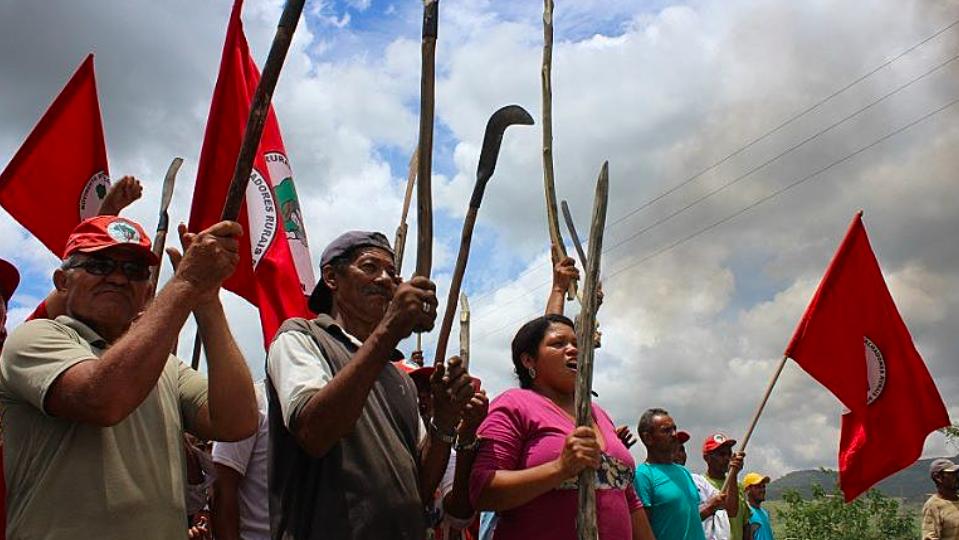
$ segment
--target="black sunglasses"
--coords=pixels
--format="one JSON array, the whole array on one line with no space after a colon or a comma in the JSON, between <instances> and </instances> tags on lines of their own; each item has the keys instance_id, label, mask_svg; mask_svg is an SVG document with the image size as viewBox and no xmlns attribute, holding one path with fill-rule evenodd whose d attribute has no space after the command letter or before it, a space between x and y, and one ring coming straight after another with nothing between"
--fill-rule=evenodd
<instances>
[{"instance_id":1,"label":"black sunglasses","mask_svg":"<svg viewBox=\"0 0 959 540\"><path fill-rule=\"evenodd\" d=\"M102 276L107 276L111 274L119 267L122 273L131 281L146 281L150 276L150 266L144 263L135 261L119 261L114 259L103 257L96 257L87 259L67 265L65 268L81 268L91 275Z\"/></svg>"}]
</instances>

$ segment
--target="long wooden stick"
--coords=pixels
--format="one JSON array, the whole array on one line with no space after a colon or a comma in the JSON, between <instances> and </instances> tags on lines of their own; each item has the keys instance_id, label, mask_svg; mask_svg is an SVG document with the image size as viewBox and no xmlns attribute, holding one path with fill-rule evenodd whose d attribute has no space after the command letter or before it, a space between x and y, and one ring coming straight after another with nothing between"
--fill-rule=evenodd
<instances>
[{"instance_id":1,"label":"long wooden stick","mask_svg":"<svg viewBox=\"0 0 959 540\"><path fill-rule=\"evenodd\" d=\"M551 252L551 257L554 265L560 261L556 259L566 258L567 254L561 231L559 226L554 176L554 166L552 150L553 135L552 130L552 92L551 79L553 36L553 0L544 0L544 11L543 15L544 31L544 42L542 58L541 78L542 100L542 149L544 180L544 189L546 204L548 226L551 243L555 252ZM567 297L571 300L576 296L576 283L574 279L570 284Z\"/></svg>"},{"instance_id":2,"label":"long wooden stick","mask_svg":"<svg viewBox=\"0 0 959 540\"><path fill-rule=\"evenodd\" d=\"M168 209L171 202L177 173L183 162L183 158L175 157L172 161L166 173L162 190L161 201L157 226L156 231L151 249L154 254L162 260L168 231L169 221ZM151 269L150 280L151 290L156 293L161 265L157 265Z\"/></svg>"},{"instance_id":3,"label":"long wooden stick","mask_svg":"<svg viewBox=\"0 0 959 540\"><path fill-rule=\"evenodd\" d=\"M595 320L601 258L608 202L608 162L604 162L597 183L590 229L585 277L582 293L583 300L577 339L582 344L591 344ZM593 469L587 468L578 475L578 508L577 531L579 540L598 540L595 491L596 473ZM593 371L594 348L589 346L581 346L578 353L575 404L577 426L592 426L591 398Z\"/></svg>"},{"instance_id":4,"label":"long wooden stick","mask_svg":"<svg viewBox=\"0 0 959 540\"><path fill-rule=\"evenodd\" d=\"M404 201L402 209L400 225L396 229L394 244L396 275L401 275L403 261L408 228L407 219L417 173L417 161L418 151L414 150L409 163L406 189Z\"/></svg>"},{"instance_id":5,"label":"long wooden stick","mask_svg":"<svg viewBox=\"0 0 959 540\"><path fill-rule=\"evenodd\" d=\"M460 347L460 356L464 369L468 370L470 358L470 309L466 293L461 293L460 298L460 331L459 335Z\"/></svg>"},{"instance_id":6,"label":"long wooden stick","mask_svg":"<svg viewBox=\"0 0 959 540\"><path fill-rule=\"evenodd\" d=\"M759 419L762 414L774 387L778 381L785 366L787 361L787 357L783 356L777 366L767 386L763 396L751 420L746 432L739 445L738 452L744 452L753 433ZM727 474L722 490L723 493L727 493L732 487L732 479L733 475Z\"/></svg>"},{"instance_id":7,"label":"long wooden stick","mask_svg":"<svg viewBox=\"0 0 959 540\"><path fill-rule=\"evenodd\" d=\"M225 220L236 220L239 214L267 116L272 96L274 90L303 8L305 0L287 0L278 25L260 80L254 93L241 147L221 217Z\"/></svg>"},{"instance_id":8,"label":"long wooden stick","mask_svg":"<svg viewBox=\"0 0 959 540\"><path fill-rule=\"evenodd\" d=\"M417 178L417 225L418 229L417 258L415 275L429 278L431 274L433 230L431 184L431 176L435 96L435 53L438 30L439 0L424 0L421 53L422 59Z\"/></svg>"}]
</instances>

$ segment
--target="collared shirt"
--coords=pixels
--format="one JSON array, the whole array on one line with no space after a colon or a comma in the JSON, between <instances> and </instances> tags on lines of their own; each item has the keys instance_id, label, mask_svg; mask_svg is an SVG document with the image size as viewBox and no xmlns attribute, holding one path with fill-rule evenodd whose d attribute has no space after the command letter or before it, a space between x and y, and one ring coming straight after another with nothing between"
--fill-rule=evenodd
<instances>
[{"instance_id":1,"label":"collared shirt","mask_svg":"<svg viewBox=\"0 0 959 540\"><path fill-rule=\"evenodd\" d=\"M33 320L18 327L6 342L0 362L0 404L3 408L4 468L8 488L7 531L9 539L40 538L52 540L77 538L159 540L186 538L184 490L186 475L182 442L183 431L193 429L197 412L207 401L207 385L204 377L170 355L154 389L130 415L116 425L106 428L51 416L45 407L48 390L61 374L81 361L97 362L107 345L101 336L81 322L62 315L55 320Z\"/></svg>"}]
</instances>

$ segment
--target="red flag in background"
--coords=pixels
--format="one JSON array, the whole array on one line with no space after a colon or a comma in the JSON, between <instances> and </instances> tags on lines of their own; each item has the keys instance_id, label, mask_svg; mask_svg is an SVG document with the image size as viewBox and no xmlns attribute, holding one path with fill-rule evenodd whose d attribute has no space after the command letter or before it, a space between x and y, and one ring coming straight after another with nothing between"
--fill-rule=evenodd
<instances>
[{"instance_id":1,"label":"red flag in background","mask_svg":"<svg viewBox=\"0 0 959 540\"><path fill-rule=\"evenodd\" d=\"M289 165L275 115L271 106L246 192L245 203L238 220L243 227L246 238L240 242L240 262L234 274L224 283L224 287L259 307L265 343L268 345L280 324L287 318L299 316L311 317L305 301L314 284L312 266L303 222ZM259 80L259 72L251 56L243 31L240 16L243 0L237 0L234 4L228 28L219 71L210 109L192 204L189 229L197 232L219 221L241 145L253 95Z\"/></svg>"},{"instance_id":2,"label":"red flag in background","mask_svg":"<svg viewBox=\"0 0 959 540\"><path fill-rule=\"evenodd\" d=\"M38 123L0 176L0 203L21 225L27 229L58 257L62 256L68 235L81 220L96 215L110 185L104 136L95 82L93 57L89 54Z\"/></svg>"},{"instance_id":3,"label":"red flag in background","mask_svg":"<svg viewBox=\"0 0 959 540\"><path fill-rule=\"evenodd\" d=\"M849 410L843 414L839 456L840 486L848 503L882 479L914 463L920 457L927 434L951 423L939 393L889 293L862 222L861 213L856 216L803 316L785 353L834 394Z\"/></svg>"}]
</instances>

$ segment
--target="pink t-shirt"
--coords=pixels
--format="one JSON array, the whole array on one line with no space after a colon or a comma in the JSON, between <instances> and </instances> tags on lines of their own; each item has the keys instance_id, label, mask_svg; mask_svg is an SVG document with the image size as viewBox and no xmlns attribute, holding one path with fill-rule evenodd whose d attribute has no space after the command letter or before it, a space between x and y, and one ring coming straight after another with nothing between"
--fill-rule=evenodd
<instances>
[{"instance_id":1,"label":"pink t-shirt","mask_svg":"<svg viewBox=\"0 0 959 540\"><path fill-rule=\"evenodd\" d=\"M523 470L549 462L560 456L567 436L574 430L574 422L567 414L550 400L531 390L511 388L492 401L489 413L477 432L485 439L476 458L471 475L470 494L474 504L497 470ZM633 487L635 464L631 455L615 434L615 427L605 411L593 403L593 415L605 441L601 468L597 473L597 517L599 537L608 540L631 538L631 513L642 507ZM500 513L494 536L495 540L545 538L576 540L577 489L574 478L559 487L536 498L524 505Z\"/></svg>"}]
</instances>

